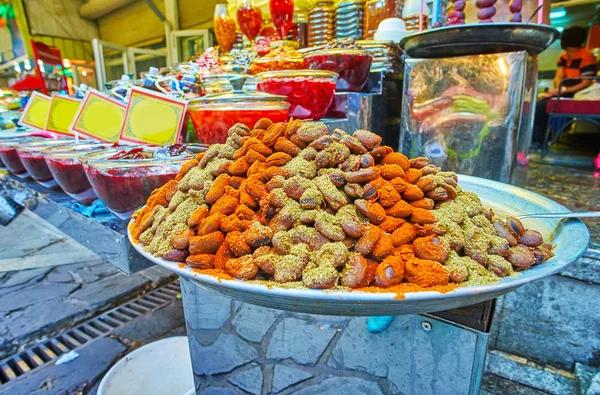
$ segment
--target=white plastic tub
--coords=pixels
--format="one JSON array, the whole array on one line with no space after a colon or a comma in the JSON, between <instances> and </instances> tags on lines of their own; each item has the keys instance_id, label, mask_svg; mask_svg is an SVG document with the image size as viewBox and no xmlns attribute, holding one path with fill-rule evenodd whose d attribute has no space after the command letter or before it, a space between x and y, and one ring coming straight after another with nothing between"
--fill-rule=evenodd
<instances>
[{"instance_id":1,"label":"white plastic tub","mask_svg":"<svg viewBox=\"0 0 600 395\"><path fill-rule=\"evenodd\" d=\"M129 395L133 394L156 395L172 394L177 395L190 395L195 393L193 373L187 338L182 336L166 338L146 345L132 352L123 358L110 369L101 382L97 394L101 395Z\"/></svg>"}]
</instances>

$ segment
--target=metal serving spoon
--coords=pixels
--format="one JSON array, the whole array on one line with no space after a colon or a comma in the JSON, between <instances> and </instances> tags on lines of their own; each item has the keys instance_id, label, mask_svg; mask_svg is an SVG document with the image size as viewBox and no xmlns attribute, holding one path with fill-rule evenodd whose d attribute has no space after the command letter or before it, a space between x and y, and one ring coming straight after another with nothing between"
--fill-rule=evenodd
<instances>
[{"instance_id":1,"label":"metal serving spoon","mask_svg":"<svg viewBox=\"0 0 600 395\"><path fill-rule=\"evenodd\" d=\"M527 218L600 218L600 211L589 211L587 212L579 212L557 213L549 213L529 214L515 217L520 220Z\"/></svg>"}]
</instances>

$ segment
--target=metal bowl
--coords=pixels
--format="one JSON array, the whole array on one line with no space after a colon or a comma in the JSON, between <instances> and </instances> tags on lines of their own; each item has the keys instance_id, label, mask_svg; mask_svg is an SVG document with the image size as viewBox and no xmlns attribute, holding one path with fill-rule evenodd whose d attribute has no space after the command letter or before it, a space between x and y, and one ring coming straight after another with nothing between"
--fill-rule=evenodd
<instances>
[{"instance_id":1,"label":"metal bowl","mask_svg":"<svg viewBox=\"0 0 600 395\"><path fill-rule=\"evenodd\" d=\"M539 54L551 45L559 37L560 32L556 29L546 25L519 23L491 23L489 24L480 24L449 26L407 35L401 40L400 45L411 58L438 58L522 51L526 51L533 56Z\"/></svg>"},{"instance_id":2,"label":"metal bowl","mask_svg":"<svg viewBox=\"0 0 600 395\"><path fill-rule=\"evenodd\" d=\"M347 316L364 316L418 314L454 309L475 304L498 297L529 283L560 272L581 257L589 245L590 235L586 226L579 220L536 219L523 221L525 225L539 230L547 240L556 245L554 258L521 273L517 277L506 278L496 284L458 288L448 293L426 292L406 293L404 299L396 299L396 294L331 291L300 289L286 289L237 280L221 280L212 276L198 273L179 263L157 258L144 251L142 245L134 244L134 248L147 259L180 275L192 279L200 286L231 298L244 302L277 309L316 314ZM479 178L461 175L458 180L463 189L477 193L481 198L485 206L493 208L495 213L501 216L534 213L567 212L568 210L556 202L537 194L520 188L497 182Z\"/></svg>"}]
</instances>

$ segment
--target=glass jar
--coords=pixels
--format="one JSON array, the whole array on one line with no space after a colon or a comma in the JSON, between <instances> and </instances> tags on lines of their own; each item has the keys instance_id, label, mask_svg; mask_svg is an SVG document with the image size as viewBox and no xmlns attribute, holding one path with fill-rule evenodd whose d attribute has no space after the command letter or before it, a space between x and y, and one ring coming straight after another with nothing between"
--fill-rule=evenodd
<instances>
[{"instance_id":1,"label":"glass jar","mask_svg":"<svg viewBox=\"0 0 600 395\"><path fill-rule=\"evenodd\" d=\"M10 171L14 175L23 179L29 178L30 176L20 159L17 152L17 146L22 143L30 141L40 140L41 138L24 137L22 137L0 140L0 159L3 163L5 168Z\"/></svg>"},{"instance_id":2,"label":"glass jar","mask_svg":"<svg viewBox=\"0 0 600 395\"><path fill-rule=\"evenodd\" d=\"M268 71L285 70L296 70L304 68L304 59L301 57L279 56L273 56L269 57L265 56L266 57L256 58L254 59L250 68L250 72L252 75Z\"/></svg>"},{"instance_id":3,"label":"glass jar","mask_svg":"<svg viewBox=\"0 0 600 395\"><path fill-rule=\"evenodd\" d=\"M262 93L249 93L243 90L244 78L237 78L230 81L233 87L233 92L229 93L210 95L190 101L187 110L200 143L209 144L225 142L228 136L228 130L237 123L242 123L252 128L257 121L262 118L268 118L275 122L284 122L288 120L288 114L289 104L284 96L279 96Z\"/></svg>"},{"instance_id":4,"label":"glass jar","mask_svg":"<svg viewBox=\"0 0 600 395\"><path fill-rule=\"evenodd\" d=\"M289 31L292 26L293 20L294 8L294 4L293 0L270 0L270 10L272 19L275 26L279 35L280 39L286 39Z\"/></svg>"},{"instance_id":5,"label":"glass jar","mask_svg":"<svg viewBox=\"0 0 600 395\"><path fill-rule=\"evenodd\" d=\"M252 42L261 30L262 22L262 14L260 8L256 7L253 0L241 0L242 4L238 7L237 14L237 21L243 34Z\"/></svg>"},{"instance_id":6,"label":"glass jar","mask_svg":"<svg viewBox=\"0 0 600 395\"><path fill-rule=\"evenodd\" d=\"M261 73L257 75L258 82L257 87L258 91L273 94L286 96L287 100L290 104L289 116L294 118L318 120L324 117L333 100L338 76L336 72L311 70L295 70L293 71L277 71Z\"/></svg>"},{"instance_id":7,"label":"glass jar","mask_svg":"<svg viewBox=\"0 0 600 395\"><path fill-rule=\"evenodd\" d=\"M206 95L210 95L220 93L224 93L229 92L233 89L229 81L234 78L243 78L245 75L234 73L224 73L222 74L209 74L202 76L202 84Z\"/></svg>"},{"instance_id":8,"label":"glass jar","mask_svg":"<svg viewBox=\"0 0 600 395\"><path fill-rule=\"evenodd\" d=\"M214 30L216 39L223 53L228 53L233 47L236 41L236 26L235 21L228 16L226 4L217 4L215 8L214 19Z\"/></svg>"},{"instance_id":9,"label":"glass jar","mask_svg":"<svg viewBox=\"0 0 600 395\"><path fill-rule=\"evenodd\" d=\"M364 39L373 39L374 34L377 30L379 23L385 19L395 17L402 18L402 13L401 6L398 15L397 13L396 0L367 0L364 7Z\"/></svg>"},{"instance_id":10,"label":"glass jar","mask_svg":"<svg viewBox=\"0 0 600 395\"><path fill-rule=\"evenodd\" d=\"M337 73L339 77L337 81L336 90L343 91L360 92L366 83L369 74L372 61L372 56L366 51L361 49L341 48L332 48L307 54L304 58L304 66L311 69L332 71Z\"/></svg>"},{"instance_id":11,"label":"glass jar","mask_svg":"<svg viewBox=\"0 0 600 395\"><path fill-rule=\"evenodd\" d=\"M38 140L17 145L17 151L20 159L25 168L32 178L41 185L49 189L59 189L58 185L45 161L44 149L51 147L74 145L76 141L73 139L63 139L50 139Z\"/></svg>"},{"instance_id":12,"label":"glass jar","mask_svg":"<svg viewBox=\"0 0 600 395\"><path fill-rule=\"evenodd\" d=\"M79 158L86 154L107 149L114 144L93 142L91 143L82 143L71 146L63 146L47 148L43 151L46 163L55 180L64 192L82 204L91 204L97 197L90 184Z\"/></svg>"},{"instance_id":13,"label":"glass jar","mask_svg":"<svg viewBox=\"0 0 600 395\"><path fill-rule=\"evenodd\" d=\"M94 192L107 208L119 218L125 220L129 219L133 213L144 205L153 191L176 177L184 163L196 155L188 149L178 150L165 156L157 157L157 151L166 149L161 148L142 146L116 148L90 153L80 159Z\"/></svg>"}]
</instances>

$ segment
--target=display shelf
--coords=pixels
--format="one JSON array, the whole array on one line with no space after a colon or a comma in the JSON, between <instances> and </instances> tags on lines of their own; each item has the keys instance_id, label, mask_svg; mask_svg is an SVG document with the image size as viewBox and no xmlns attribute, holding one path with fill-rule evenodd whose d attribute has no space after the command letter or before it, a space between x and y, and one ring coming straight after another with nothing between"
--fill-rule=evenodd
<instances>
[{"instance_id":1,"label":"display shelf","mask_svg":"<svg viewBox=\"0 0 600 395\"><path fill-rule=\"evenodd\" d=\"M100 218L88 218L71 208L76 201L61 191L49 190L30 180L22 180L10 175L0 175L0 183L4 192L18 203L26 207L40 218L61 231L115 266L125 274L130 275L152 266L152 264L133 249L127 238L127 222L119 219L112 214L104 215Z\"/></svg>"}]
</instances>

